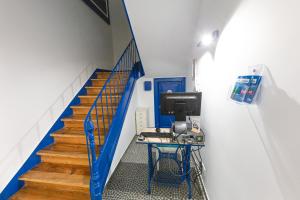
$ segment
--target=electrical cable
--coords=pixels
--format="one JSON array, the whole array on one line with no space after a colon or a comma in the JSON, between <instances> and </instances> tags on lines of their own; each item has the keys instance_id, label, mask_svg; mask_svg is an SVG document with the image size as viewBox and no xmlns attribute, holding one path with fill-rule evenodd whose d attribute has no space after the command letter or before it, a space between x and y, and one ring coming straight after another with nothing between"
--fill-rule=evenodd
<instances>
[{"instance_id":1,"label":"electrical cable","mask_svg":"<svg viewBox=\"0 0 300 200\"><path fill-rule=\"evenodd\" d=\"M189 175L191 176L191 181L197 193L201 196L203 196L202 191L201 185L197 184L196 185L196 180L200 178L202 174L203 169L202 162L201 152L201 148L200 146L196 149L192 149L191 151L191 155L189 155L193 158L192 160L196 169L194 172L194 174L196 175L192 176L192 167L190 167L190 170L184 174L179 175L174 173L173 172L171 166L171 159L169 159L168 166L168 168L172 175L176 177L185 177ZM176 163L178 164L181 169L177 170L182 172L183 164L188 164L183 162L184 161L181 161L187 159L182 157L185 156L185 149L181 146L186 143L185 142L182 144L179 142L178 137L185 133L185 131L183 131L177 135L174 139L176 142L178 146L178 147L175 152L177 156ZM178 161L178 154L179 150L181 155L182 160L180 161ZM157 160L154 167L156 168L156 167L158 163L161 159L159 160ZM158 147L154 147L157 148L159 152L160 151ZM191 120L189 116L189 120L191 123ZM172 123L171 118L170 121ZM197 154L198 151L198 156ZM196 161L195 159L196 156Z\"/></svg>"},{"instance_id":2,"label":"electrical cable","mask_svg":"<svg viewBox=\"0 0 300 200\"><path fill-rule=\"evenodd\" d=\"M195 173L197 174L193 177L192 181L194 186L196 186L197 185L198 187L197 193L201 196L205 197L206 199L206 195L202 193L204 192L202 192L203 190L203 186L200 180L200 184L197 184L196 183L197 177L198 179L201 178L202 172L202 168L199 168L199 164L197 167L196 165L196 169L198 166L198 171L197 169ZM193 162L196 162L194 156L192 156L193 160ZM199 148L199 154L201 149L202 148ZM198 192L201 191L201 194ZM202 163L200 166L202 167Z\"/></svg>"}]
</instances>

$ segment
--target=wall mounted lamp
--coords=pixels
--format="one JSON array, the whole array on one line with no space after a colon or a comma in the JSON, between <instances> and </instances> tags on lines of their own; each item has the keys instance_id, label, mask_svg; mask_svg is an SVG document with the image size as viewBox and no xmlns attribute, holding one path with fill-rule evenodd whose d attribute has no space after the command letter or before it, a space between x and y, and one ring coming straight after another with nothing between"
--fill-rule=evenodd
<instances>
[{"instance_id":1,"label":"wall mounted lamp","mask_svg":"<svg viewBox=\"0 0 300 200\"><path fill-rule=\"evenodd\" d=\"M215 30L215 31L209 34L204 34L202 37L201 41L198 44L197 42L197 47L207 47L214 43L214 42L218 40L219 36L219 30Z\"/></svg>"}]
</instances>

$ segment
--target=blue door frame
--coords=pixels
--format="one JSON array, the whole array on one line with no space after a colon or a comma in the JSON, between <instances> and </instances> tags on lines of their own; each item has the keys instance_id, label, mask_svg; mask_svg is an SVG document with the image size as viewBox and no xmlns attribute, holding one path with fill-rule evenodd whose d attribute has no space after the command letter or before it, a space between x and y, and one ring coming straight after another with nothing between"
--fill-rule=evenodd
<instances>
[{"instance_id":1,"label":"blue door frame","mask_svg":"<svg viewBox=\"0 0 300 200\"><path fill-rule=\"evenodd\" d=\"M154 81L154 103L155 121L155 126L156 128L163 127L163 128L167 126L161 124L160 105L160 84L167 83L165 84L170 83L174 85L174 84L178 84L178 86L175 91L171 91L174 92L185 92L186 88L186 78L184 77L178 77L174 78L155 78ZM169 118L172 119L172 117Z\"/></svg>"}]
</instances>

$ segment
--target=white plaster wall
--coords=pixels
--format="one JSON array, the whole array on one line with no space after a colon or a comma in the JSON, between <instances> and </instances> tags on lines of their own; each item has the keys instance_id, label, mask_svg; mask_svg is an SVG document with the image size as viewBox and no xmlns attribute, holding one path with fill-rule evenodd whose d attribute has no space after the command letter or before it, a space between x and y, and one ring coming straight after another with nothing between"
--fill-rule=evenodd
<instances>
[{"instance_id":1,"label":"white plaster wall","mask_svg":"<svg viewBox=\"0 0 300 200\"><path fill-rule=\"evenodd\" d=\"M117 64L116 63L129 43L132 38L132 37L129 24L127 18L124 6L123 5L123 0L111 0L109 6L110 4L110 15L112 34L113 50L113 54L114 64Z\"/></svg>"},{"instance_id":2,"label":"white plaster wall","mask_svg":"<svg viewBox=\"0 0 300 200\"><path fill-rule=\"evenodd\" d=\"M184 76L188 75L189 68L192 66L192 62L191 58L193 42L193 37L197 23L199 13L198 9L201 1L197 0L191 0L187 1L179 0L153 0L149 1L145 0L125 0L126 5L132 26L146 74L147 77L170 76Z\"/></svg>"},{"instance_id":3,"label":"white plaster wall","mask_svg":"<svg viewBox=\"0 0 300 200\"><path fill-rule=\"evenodd\" d=\"M91 74L91 69L83 73L86 67L94 69L96 65L102 68L110 68L112 64L112 53L111 30L108 25L80 0L71 1L65 0L29 0L25 1L0 1L0 25L1 29L0 40L0 89L1 93L0 106L0 192L27 158L47 132L49 128L78 90ZM7 156L13 149L19 149L13 156Z\"/></svg>"},{"instance_id":4,"label":"white plaster wall","mask_svg":"<svg viewBox=\"0 0 300 200\"><path fill-rule=\"evenodd\" d=\"M204 152L204 163L205 167L204 178L206 187L211 200L251 200L255 199L270 200L284 199L295 200L300 198L300 174L299 170L300 164L299 151L300 141L298 129L300 109L300 91L297 86L300 72L298 54L300 27L298 23L300 2L295 0L279 0L275 1L269 0L262 1L256 0L249 0L226 2L216 0L212 2L206 0L202 9L208 9L198 26L198 33L203 33L208 29L212 30L218 28L223 31L215 50L208 52L204 49L195 51L195 55L199 57L201 88L203 95L201 125L207 135L206 146ZM258 64L264 64L269 68L264 75L262 92L257 105L245 106L234 103L228 99L229 90L238 75L247 73L247 67Z\"/></svg>"},{"instance_id":5,"label":"white plaster wall","mask_svg":"<svg viewBox=\"0 0 300 200\"><path fill-rule=\"evenodd\" d=\"M154 104L154 79L152 78L147 78L143 77L138 80L136 85L137 89L137 107L143 107L148 109L148 123L149 127L155 127L155 123ZM152 85L152 90L150 91L144 91L144 82L147 81L151 81Z\"/></svg>"},{"instance_id":6,"label":"white plaster wall","mask_svg":"<svg viewBox=\"0 0 300 200\"><path fill-rule=\"evenodd\" d=\"M113 161L110 170L107 181L107 183L119 163L122 157L126 151L135 135L136 135L135 117L135 113L137 106L137 86L136 84L131 98L131 99L127 112L122 129L118 144L115 152Z\"/></svg>"}]
</instances>

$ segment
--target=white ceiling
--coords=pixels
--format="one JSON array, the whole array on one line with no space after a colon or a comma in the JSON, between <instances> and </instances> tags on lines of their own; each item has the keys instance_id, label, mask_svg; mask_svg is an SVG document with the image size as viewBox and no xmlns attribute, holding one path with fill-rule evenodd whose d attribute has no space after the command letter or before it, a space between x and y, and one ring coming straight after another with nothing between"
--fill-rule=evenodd
<instances>
[{"instance_id":1,"label":"white ceiling","mask_svg":"<svg viewBox=\"0 0 300 200\"><path fill-rule=\"evenodd\" d=\"M192 64L192 50L194 45L194 38L196 31L200 0L191 0L187 1L179 0L150 0L125 0L126 7L128 12L133 30L141 56L146 75L150 77L169 76L184 76L191 72Z\"/></svg>"}]
</instances>

